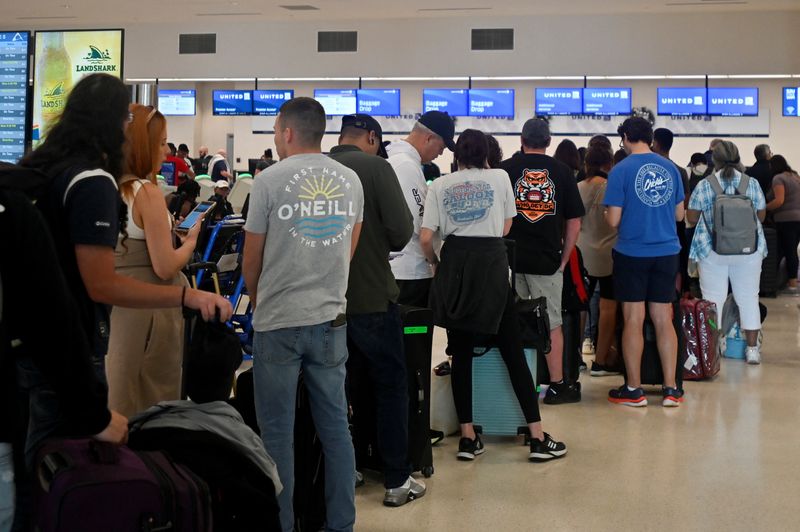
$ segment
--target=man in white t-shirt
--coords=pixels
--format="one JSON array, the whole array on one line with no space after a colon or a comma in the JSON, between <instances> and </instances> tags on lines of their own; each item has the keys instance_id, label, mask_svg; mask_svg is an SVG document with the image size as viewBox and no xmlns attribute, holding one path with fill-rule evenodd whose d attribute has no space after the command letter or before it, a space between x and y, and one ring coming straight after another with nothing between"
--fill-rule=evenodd
<instances>
[{"instance_id":1,"label":"man in white t-shirt","mask_svg":"<svg viewBox=\"0 0 800 532\"><path fill-rule=\"evenodd\" d=\"M420 247L419 237L427 192L427 183L424 176L422 165L432 161L442 154L445 148L454 151L454 122L448 114L440 111L429 111L422 115L406 139L392 142L387 146L388 160L397 175L407 203L414 220L414 233L411 240L399 254L393 255L390 263L400 291L398 303L422 307L428 307L428 298L433 272Z\"/></svg>"}]
</instances>

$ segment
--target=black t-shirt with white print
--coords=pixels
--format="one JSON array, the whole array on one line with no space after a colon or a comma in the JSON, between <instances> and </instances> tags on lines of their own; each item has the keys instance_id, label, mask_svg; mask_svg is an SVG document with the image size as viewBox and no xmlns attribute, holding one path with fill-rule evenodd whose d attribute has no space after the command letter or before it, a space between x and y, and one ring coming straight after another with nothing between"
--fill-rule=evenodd
<instances>
[{"instance_id":1,"label":"black t-shirt with white print","mask_svg":"<svg viewBox=\"0 0 800 532\"><path fill-rule=\"evenodd\" d=\"M577 186L577 181L568 166L545 154L527 154L519 152L500 165L509 174L515 198L517 214L514 219L508 237L516 241L516 272L521 273L543 275L553 275L560 266L565 224L566 219L580 218L586 213Z\"/></svg>"},{"instance_id":2,"label":"black t-shirt with white print","mask_svg":"<svg viewBox=\"0 0 800 532\"><path fill-rule=\"evenodd\" d=\"M102 357L107 353L110 330L110 306L95 302L90 298L79 271L75 250L75 245L87 245L116 248L120 227L121 200L113 176L97 169L73 168L55 178L48 194L37 203L50 229L67 283L78 305L86 335L91 341L95 356Z\"/></svg>"}]
</instances>

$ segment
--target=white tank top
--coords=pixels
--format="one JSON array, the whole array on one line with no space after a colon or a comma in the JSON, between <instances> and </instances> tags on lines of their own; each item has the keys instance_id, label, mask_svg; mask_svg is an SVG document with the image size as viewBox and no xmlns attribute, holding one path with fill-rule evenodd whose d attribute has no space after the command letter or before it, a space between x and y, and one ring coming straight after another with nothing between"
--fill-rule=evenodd
<instances>
[{"instance_id":1,"label":"white tank top","mask_svg":"<svg viewBox=\"0 0 800 532\"><path fill-rule=\"evenodd\" d=\"M132 193L130 196L126 195L123 198L128 210L127 220L125 228L129 238L139 240L146 240L146 236L143 228L139 227L134 220L133 211L133 207L136 197L145 183L149 183L149 180L137 179L133 181ZM167 215L170 225L172 224L172 217L168 212Z\"/></svg>"}]
</instances>

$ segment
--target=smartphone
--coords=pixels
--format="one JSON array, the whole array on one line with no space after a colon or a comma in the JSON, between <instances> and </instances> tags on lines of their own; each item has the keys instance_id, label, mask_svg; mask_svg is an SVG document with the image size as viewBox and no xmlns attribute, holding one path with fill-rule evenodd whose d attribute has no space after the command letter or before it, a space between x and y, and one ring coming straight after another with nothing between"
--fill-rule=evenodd
<instances>
[{"instance_id":1,"label":"smartphone","mask_svg":"<svg viewBox=\"0 0 800 532\"><path fill-rule=\"evenodd\" d=\"M198 221L203 214L211 211L217 203L210 201L203 201L195 207L183 221L177 226L176 231L181 232L188 232Z\"/></svg>"}]
</instances>

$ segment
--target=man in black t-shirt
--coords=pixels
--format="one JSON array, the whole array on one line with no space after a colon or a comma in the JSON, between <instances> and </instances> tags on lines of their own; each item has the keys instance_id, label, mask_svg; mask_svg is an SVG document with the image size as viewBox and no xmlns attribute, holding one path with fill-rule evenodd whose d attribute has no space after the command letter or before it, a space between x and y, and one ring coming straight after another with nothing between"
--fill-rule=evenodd
<instances>
[{"instance_id":1,"label":"man in black t-shirt","mask_svg":"<svg viewBox=\"0 0 800 532\"><path fill-rule=\"evenodd\" d=\"M522 133L522 151L501 163L501 167L509 174L516 199L517 214L508 237L516 241L517 256L516 269L516 284L519 295L524 298L546 297L551 330L552 349L547 358L551 382L544 400L545 404L558 404L580 401L580 386L576 383L565 382L563 374L563 336L561 326L563 271L577 240L581 219L585 212L572 171L564 164L545 154L552 141L548 124L540 119L530 119L525 123Z\"/></svg>"}]
</instances>

